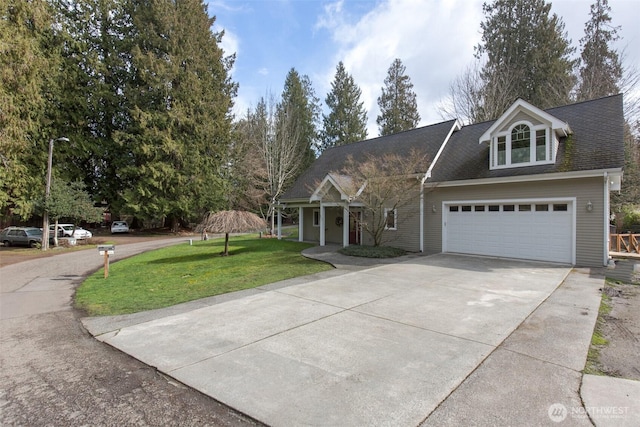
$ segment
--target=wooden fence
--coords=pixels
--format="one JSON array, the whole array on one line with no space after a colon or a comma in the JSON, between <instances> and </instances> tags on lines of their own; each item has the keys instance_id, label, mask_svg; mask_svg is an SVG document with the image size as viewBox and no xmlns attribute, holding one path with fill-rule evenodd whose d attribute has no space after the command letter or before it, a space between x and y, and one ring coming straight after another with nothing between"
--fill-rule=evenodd
<instances>
[{"instance_id":1,"label":"wooden fence","mask_svg":"<svg viewBox=\"0 0 640 427\"><path fill-rule=\"evenodd\" d=\"M610 234L610 251L622 253L631 253L640 254L640 247L639 243L640 239L640 234Z\"/></svg>"}]
</instances>

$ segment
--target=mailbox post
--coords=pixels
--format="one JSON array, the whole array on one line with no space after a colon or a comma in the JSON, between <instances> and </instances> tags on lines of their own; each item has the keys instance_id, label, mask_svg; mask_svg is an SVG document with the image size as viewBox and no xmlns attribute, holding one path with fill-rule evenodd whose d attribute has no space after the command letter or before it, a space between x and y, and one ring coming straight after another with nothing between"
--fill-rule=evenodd
<instances>
[{"instance_id":1,"label":"mailbox post","mask_svg":"<svg viewBox=\"0 0 640 427\"><path fill-rule=\"evenodd\" d=\"M104 279L108 278L109 270L109 255L111 255L115 253L115 245L98 245L98 248L99 254L104 256Z\"/></svg>"}]
</instances>

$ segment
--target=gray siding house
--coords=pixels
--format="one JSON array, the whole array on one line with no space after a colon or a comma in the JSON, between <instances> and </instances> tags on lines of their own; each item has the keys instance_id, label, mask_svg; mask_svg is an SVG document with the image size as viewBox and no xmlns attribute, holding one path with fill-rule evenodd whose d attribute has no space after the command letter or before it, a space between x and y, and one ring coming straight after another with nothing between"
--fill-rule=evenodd
<instances>
[{"instance_id":1,"label":"gray siding house","mask_svg":"<svg viewBox=\"0 0 640 427\"><path fill-rule=\"evenodd\" d=\"M624 161L622 96L618 95L544 110L519 99L497 120L462 127L456 119L392 135L327 149L280 199L280 206L299 209L299 240L344 245L372 243L359 225L363 218L362 204L343 190L345 177L339 173L347 158L361 159L390 152L404 155L416 148L427 154L431 162L416 182L412 204L393 215L404 220L384 231L387 244L413 252L434 253L447 252L546 261L585 266L606 266L609 256L609 196L611 191L619 191Z\"/></svg>"}]
</instances>

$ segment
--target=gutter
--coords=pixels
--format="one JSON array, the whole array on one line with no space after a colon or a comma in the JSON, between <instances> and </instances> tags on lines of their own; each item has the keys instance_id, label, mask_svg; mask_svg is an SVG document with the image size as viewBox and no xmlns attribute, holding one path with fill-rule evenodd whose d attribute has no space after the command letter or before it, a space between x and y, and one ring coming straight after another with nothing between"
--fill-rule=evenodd
<instances>
[{"instance_id":1,"label":"gutter","mask_svg":"<svg viewBox=\"0 0 640 427\"><path fill-rule=\"evenodd\" d=\"M450 139L453 133L462 127L460 120L456 119L444 140L425 174L420 181L420 198L419 207L420 211L419 218L420 223L419 232L419 249L421 253L424 253L424 189L426 181L432 176L432 171Z\"/></svg>"}]
</instances>

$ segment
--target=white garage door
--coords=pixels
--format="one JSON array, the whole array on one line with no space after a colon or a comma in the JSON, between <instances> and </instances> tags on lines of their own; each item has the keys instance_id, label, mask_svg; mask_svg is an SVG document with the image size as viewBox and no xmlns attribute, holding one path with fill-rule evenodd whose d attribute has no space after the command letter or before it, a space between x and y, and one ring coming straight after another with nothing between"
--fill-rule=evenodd
<instances>
[{"instance_id":1,"label":"white garage door","mask_svg":"<svg viewBox=\"0 0 640 427\"><path fill-rule=\"evenodd\" d=\"M517 202L457 202L444 205L443 226L443 252L450 252L568 263L575 263L574 251L574 207L572 201L519 201Z\"/></svg>"}]
</instances>

